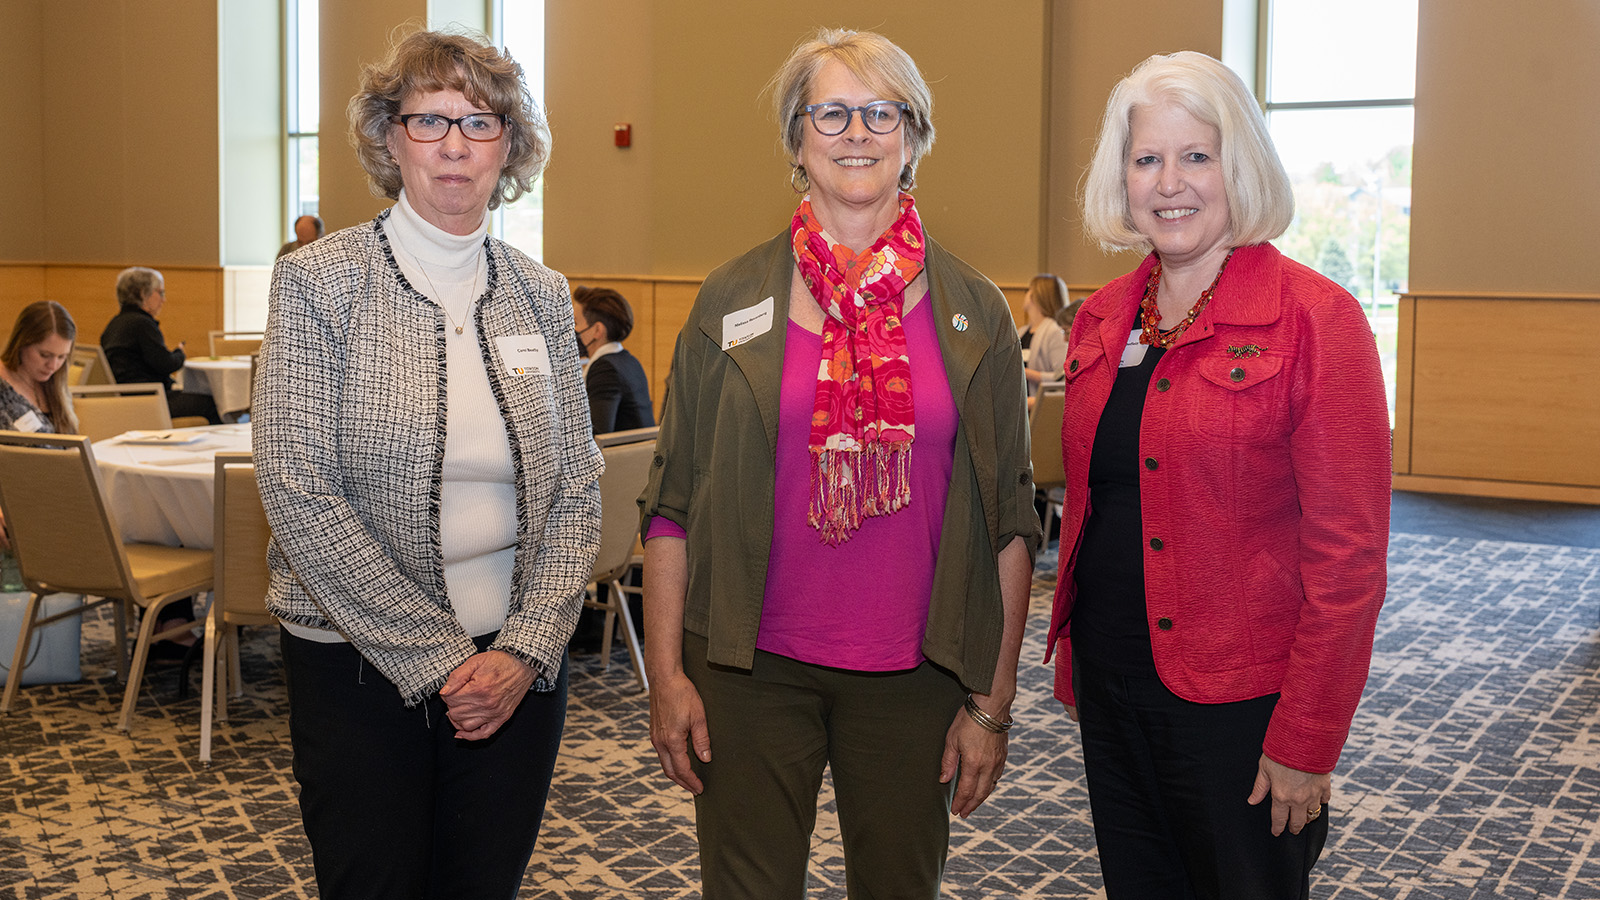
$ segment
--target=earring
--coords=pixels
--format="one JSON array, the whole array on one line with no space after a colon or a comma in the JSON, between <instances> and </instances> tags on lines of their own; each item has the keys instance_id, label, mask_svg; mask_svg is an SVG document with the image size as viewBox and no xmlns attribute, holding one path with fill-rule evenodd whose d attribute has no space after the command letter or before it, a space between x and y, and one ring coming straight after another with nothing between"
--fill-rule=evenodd
<instances>
[{"instance_id":1,"label":"earring","mask_svg":"<svg viewBox=\"0 0 1600 900\"><path fill-rule=\"evenodd\" d=\"M795 165L791 173L791 186L795 193L802 194L808 191L809 187L809 179L804 167L800 165Z\"/></svg>"}]
</instances>

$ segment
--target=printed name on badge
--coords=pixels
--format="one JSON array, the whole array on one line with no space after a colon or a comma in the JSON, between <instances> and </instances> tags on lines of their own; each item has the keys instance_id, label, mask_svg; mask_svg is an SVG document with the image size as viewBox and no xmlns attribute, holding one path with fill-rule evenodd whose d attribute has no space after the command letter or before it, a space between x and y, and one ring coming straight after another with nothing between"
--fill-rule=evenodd
<instances>
[{"instance_id":1,"label":"printed name on badge","mask_svg":"<svg viewBox=\"0 0 1600 900\"><path fill-rule=\"evenodd\" d=\"M1141 329L1134 329L1130 334L1118 367L1134 367L1141 364L1149 345L1140 342Z\"/></svg>"},{"instance_id":2,"label":"printed name on badge","mask_svg":"<svg viewBox=\"0 0 1600 900\"><path fill-rule=\"evenodd\" d=\"M722 347L725 351L772 330L774 317L774 297L770 296L761 302L753 306L723 316L723 338Z\"/></svg>"},{"instance_id":3,"label":"printed name on badge","mask_svg":"<svg viewBox=\"0 0 1600 900\"><path fill-rule=\"evenodd\" d=\"M551 368L547 344L544 336L536 334L495 337L495 341L507 374L513 376L550 375Z\"/></svg>"}]
</instances>

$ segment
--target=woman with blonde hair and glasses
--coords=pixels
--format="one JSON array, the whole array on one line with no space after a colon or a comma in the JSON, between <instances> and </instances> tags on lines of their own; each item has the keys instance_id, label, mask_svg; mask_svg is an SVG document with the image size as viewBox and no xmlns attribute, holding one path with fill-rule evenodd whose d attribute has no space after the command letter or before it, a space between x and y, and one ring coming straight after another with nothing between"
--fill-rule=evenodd
<instances>
[{"instance_id":1,"label":"woman with blonde hair and glasses","mask_svg":"<svg viewBox=\"0 0 1600 900\"><path fill-rule=\"evenodd\" d=\"M282 621L295 775L322 898L514 898L537 837L564 723L567 680L565 652L598 547L600 455L592 440L573 339L572 309L565 279L486 233L488 210L525 193L547 159L550 135L515 60L471 37L422 31L401 39L385 60L366 67L349 109L353 139L374 191L397 202L371 222L327 236L277 261L253 411L256 472L272 533L268 608Z\"/></svg>"},{"instance_id":2,"label":"woman with blonde hair and glasses","mask_svg":"<svg viewBox=\"0 0 1600 900\"><path fill-rule=\"evenodd\" d=\"M1385 594L1391 439L1375 338L1358 302L1334 282L1283 256L1270 243L1293 219L1293 193L1255 100L1236 74L1210 56L1186 51L1145 60L1113 90L1084 190L1085 229L1107 249L1147 251L1143 264L1086 299L1074 320L1067 364L1062 444L1067 475L1059 576L1048 645L1057 652L1056 695L1081 727L1085 769L1107 897L1269 900L1309 896L1310 871L1328 836L1334 769L1367 677L1376 620Z\"/></svg>"},{"instance_id":3,"label":"woman with blonde hair and glasses","mask_svg":"<svg viewBox=\"0 0 1600 900\"><path fill-rule=\"evenodd\" d=\"M1008 308L997 287L927 236L911 194L918 162L933 143L932 95L909 55L881 35L830 30L800 44L774 78L776 118L800 203L783 231L709 275L677 340L655 466L641 502L646 522L646 660L651 682L651 737L667 777L694 795L704 891L707 898L803 897L818 792L825 767L833 772L851 896L937 897L949 839L949 815L969 816L989 795L1002 773L1039 519L1034 514L1021 359Z\"/></svg>"}]
</instances>

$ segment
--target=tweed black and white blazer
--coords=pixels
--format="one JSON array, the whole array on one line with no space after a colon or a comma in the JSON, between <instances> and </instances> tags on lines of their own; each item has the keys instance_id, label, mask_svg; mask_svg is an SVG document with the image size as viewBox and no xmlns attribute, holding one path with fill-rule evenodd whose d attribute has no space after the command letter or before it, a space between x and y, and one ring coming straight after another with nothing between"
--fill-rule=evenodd
<instances>
[{"instance_id":1,"label":"tweed black and white blazer","mask_svg":"<svg viewBox=\"0 0 1600 900\"><path fill-rule=\"evenodd\" d=\"M438 691L452 671L477 650L449 606L441 555L440 513L446 428L445 312L406 282L382 230L387 211L371 222L335 233L277 261L273 272L268 320L252 401L253 449L257 480L271 530L268 608L283 621L338 631L398 687L408 707ZM565 278L499 240L486 237L488 287L473 309L482 358L509 437L517 491L517 536L508 616L491 648L507 651L536 669L535 691L553 689L599 546L601 456L592 439L587 400L574 347L571 299ZM548 351L548 371L512 370L495 338L543 335Z\"/></svg>"}]
</instances>

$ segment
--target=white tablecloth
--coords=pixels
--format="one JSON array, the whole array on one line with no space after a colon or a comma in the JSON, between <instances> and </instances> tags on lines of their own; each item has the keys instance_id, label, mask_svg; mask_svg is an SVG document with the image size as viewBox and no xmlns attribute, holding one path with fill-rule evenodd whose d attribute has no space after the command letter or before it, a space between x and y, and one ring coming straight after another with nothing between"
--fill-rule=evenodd
<instances>
[{"instance_id":1,"label":"white tablecloth","mask_svg":"<svg viewBox=\"0 0 1600 900\"><path fill-rule=\"evenodd\" d=\"M219 451L250 451L250 427L247 423L177 430L181 434L198 436L193 442L156 446L124 442L121 436L94 443L94 453L110 509L125 540L206 549L213 547L214 493L214 459Z\"/></svg>"},{"instance_id":2,"label":"white tablecloth","mask_svg":"<svg viewBox=\"0 0 1600 900\"><path fill-rule=\"evenodd\" d=\"M182 371L182 389L186 392L209 394L213 396L219 413L225 414L246 411L250 405L250 358L246 357L192 358L187 360Z\"/></svg>"}]
</instances>

